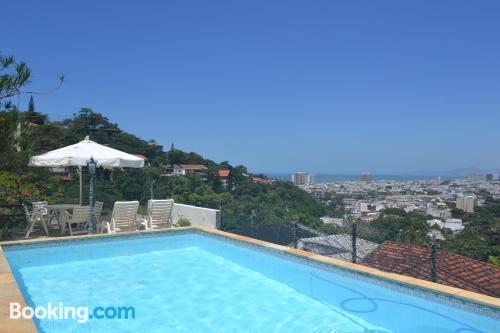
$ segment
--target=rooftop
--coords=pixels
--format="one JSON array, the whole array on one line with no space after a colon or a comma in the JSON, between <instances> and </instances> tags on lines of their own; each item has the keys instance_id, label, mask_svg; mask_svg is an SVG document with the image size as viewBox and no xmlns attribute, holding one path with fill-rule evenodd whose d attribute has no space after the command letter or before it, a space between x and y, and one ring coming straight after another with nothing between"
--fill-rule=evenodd
<instances>
[{"instance_id":1,"label":"rooftop","mask_svg":"<svg viewBox=\"0 0 500 333\"><path fill-rule=\"evenodd\" d=\"M347 234L338 234L334 235L327 235L315 237L298 239L298 248L315 253L342 260L346 260L350 261L352 258L351 254L352 248L352 237ZM364 258L377 248L380 245L357 237L356 242L356 257L360 259Z\"/></svg>"},{"instance_id":2,"label":"rooftop","mask_svg":"<svg viewBox=\"0 0 500 333\"><path fill-rule=\"evenodd\" d=\"M252 181L256 183L259 183L270 184L274 183L274 180L272 179L267 179L259 177L252 177Z\"/></svg>"},{"instance_id":3,"label":"rooftop","mask_svg":"<svg viewBox=\"0 0 500 333\"><path fill-rule=\"evenodd\" d=\"M178 164L177 167L184 169L207 169L207 167L203 165L199 164Z\"/></svg>"},{"instance_id":4,"label":"rooftop","mask_svg":"<svg viewBox=\"0 0 500 333\"><path fill-rule=\"evenodd\" d=\"M468 258L463 256L440 250L437 254L436 262L437 272L437 283L484 294L496 297L500 297L500 269L493 265ZM390 241L382 244L369 255L362 260L361 264L381 270L431 281L431 248L405 244Z\"/></svg>"}]
</instances>

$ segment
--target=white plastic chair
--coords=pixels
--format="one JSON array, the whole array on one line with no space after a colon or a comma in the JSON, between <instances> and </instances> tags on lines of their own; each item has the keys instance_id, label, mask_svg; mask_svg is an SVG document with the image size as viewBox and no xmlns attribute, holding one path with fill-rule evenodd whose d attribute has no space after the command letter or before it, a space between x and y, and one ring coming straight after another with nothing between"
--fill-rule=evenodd
<instances>
[{"instance_id":1,"label":"white plastic chair","mask_svg":"<svg viewBox=\"0 0 500 333\"><path fill-rule=\"evenodd\" d=\"M165 200L148 200L148 215L144 218L144 222L145 229L150 229L159 227L158 224L162 224L171 227L171 216L172 210L174 203L174 199L167 199Z\"/></svg>"},{"instance_id":2,"label":"white plastic chair","mask_svg":"<svg viewBox=\"0 0 500 333\"><path fill-rule=\"evenodd\" d=\"M47 210L48 202L46 201L36 201L32 203L33 210L39 210L37 209L45 210L45 214L47 214Z\"/></svg>"},{"instance_id":3,"label":"white plastic chair","mask_svg":"<svg viewBox=\"0 0 500 333\"><path fill-rule=\"evenodd\" d=\"M101 223L101 216L103 208L103 202L96 201L94 204L93 210L94 216L95 221L93 222L97 225Z\"/></svg>"},{"instance_id":4,"label":"white plastic chair","mask_svg":"<svg viewBox=\"0 0 500 333\"><path fill-rule=\"evenodd\" d=\"M63 233L64 233L67 227L70 234L72 236L76 234L88 233L88 228L89 206L75 206L72 213L66 212L67 217L63 223L65 224L60 226Z\"/></svg>"},{"instance_id":5,"label":"white plastic chair","mask_svg":"<svg viewBox=\"0 0 500 333\"><path fill-rule=\"evenodd\" d=\"M104 232L115 233L123 229L127 229L134 228L134 230L138 230L137 217L137 213L139 205L139 201L119 201L115 202L110 222L104 221L98 225L98 232Z\"/></svg>"},{"instance_id":6,"label":"white plastic chair","mask_svg":"<svg viewBox=\"0 0 500 333\"><path fill-rule=\"evenodd\" d=\"M45 218L48 214L47 208L42 206L37 206L33 205L33 209L31 212L25 204L23 204L23 209L28 222L28 226L27 227L25 237L28 238L33 231L34 227L36 223L40 223L46 234L48 235L48 230L46 225ZM48 203L45 203L45 207L46 205Z\"/></svg>"},{"instance_id":7,"label":"white plastic chair","mask_svg":"<svg viewBox=\"0 0 500 333\"><path fill-rule=\"evenodd\" d=\"M53 222L54 217L56 217L53 212L50 211L47 201L33 201L32 204L33 211L36 212L40 213L43 217L44 221L44 230L46 227L47 231L48 229L51 225Z\"/></svg>"}]
</instances>

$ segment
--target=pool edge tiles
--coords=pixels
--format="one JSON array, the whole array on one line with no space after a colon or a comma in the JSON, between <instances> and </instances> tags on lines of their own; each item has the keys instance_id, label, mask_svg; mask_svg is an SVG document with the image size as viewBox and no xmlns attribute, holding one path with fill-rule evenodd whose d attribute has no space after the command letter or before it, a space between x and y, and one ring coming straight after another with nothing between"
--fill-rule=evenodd
<instances>
[{"instance_id":1,"label":"pool edge tiles","mask_svg":"<svg viewBox=\"0 0 500 333\"><path fill-rule=\"evenodd\" d=\"M331 258L247 237L216 230L199 227L187 227L171 229L160 229L136 232L127 232L116 234L108 234L90 235L75 237L61 237L14 241L0 242L0 327L9 327L8 332L37 332L34 322L30 320L9 320L8 315L8 302L16 302L25 303L24 299L17 284L6 258L3 253L3 248L14 250L18 248L32 248L48 246L68 245L80 242L99 242L105 240L110 240L114 241L126 238L145 238L194 233L198 233L210 237L221 238L241 246L246 246L258 251L278 256L305 264L356 277L381 286L438 302L448 304L469 311L496 318L500 318L500 299L405 276L381 271L376 269Z\"/></svg>"},{"instance_id":2,"label":"pool edge tiles","mask_svg":"<svg viewBox=\"0 0 500 333\"><path fill-rule=\"evenodd\" d=\"M0 242L0 247L3 247L10 251L18 249L32 249L50 246L69 246L80 243L96 243L106 241L119 241L134 238L152 238L161 237L167 235L172 235L191 234L195 232L195 229L191 228L176 228L174 229L168 229L127 232L108 234L103 234L89 235L74 237L62 237L46 238L39 240L26 240L16 241Z\"/></svg>"},{"instance_id":3,"label":"pool edge tiles","mask_svg":"<svg viewBox=\"0 0 500 333\"><path fill-rule=\"evenodd\" d=\"M2 332L15 333L34 333L38 332L35 325L34 321L30 319L9 319L9 304L12 302L16 302L25 307L26 303L5 256L4 256L2 247L0 242L0 327L2 327Z\"/></svg>"}]
</instances>

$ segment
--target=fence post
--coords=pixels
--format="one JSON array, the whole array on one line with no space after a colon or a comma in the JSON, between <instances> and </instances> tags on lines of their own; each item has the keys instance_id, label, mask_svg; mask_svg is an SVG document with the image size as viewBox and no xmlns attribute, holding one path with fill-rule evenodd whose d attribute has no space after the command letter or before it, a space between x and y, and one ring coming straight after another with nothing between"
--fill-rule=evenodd
<instances>
[{"instance_id":1,"label":"fence post","mask_svg":"<svg viewBox=\"0 0 500 333\"><path fill-rule=\"evenodd\" d=\"M354 222L352 224L352 233L351 237L352 241L352 260L350 260L354 263L356 263L357 259L357 251L356 247L357 241L357 224L358 223Z\"/></svg>"},{"instance_id":2,"label":"fence post","mask_svg":"<svg viewBox=\"0 0 500 333\"><path fill-rule=\"evenodd\" d=\"M255 222L256 214L255 210L252 210L251 213L251 217L250 215L251 220L252 232L252 236L253 238L257 238Z\"/></svg>"},{"instance_id":3,"label":"fence post","mask_svg":"<svg viewBox=\"0 0 500 333\"><path fill-rule=\"evenodd\" d=\"M224 225L222 209L222 205L219 205L218 222L218 229L220 230L224 230ZM216 224L217 226L217 223Z\"/></svg>"},{"instance_id":4,"label":"fence post","mask_svg":"<svg viewBox=\"0 0 500 333\"><path fill-rule=\"evenodd\" d=\"M155 180L152 176L150 186L150 199L153 200L154 198L154 188Z\"/></svg>"},{"instance_id":5,"label":"fence post","mask_svg":"<svg viewBox=\"0 0 500 333\"><path fill-rule=\"evenodd\" d=\"M437 280L436 261L436 241L434 236L432 237L431 250L431 278L432 282L436 282Z\"/></svg>"},{"instance_id":6,"label":"fence post","mask_svg":"<svg viewBox=\"0 0 500 333\"><path fill-rule=\"evenodd\" d=\"M293 224L293 248L297 248L297 230L299 219L298 215L294 214L292 218Z\"/></svg>"}]
</instances>

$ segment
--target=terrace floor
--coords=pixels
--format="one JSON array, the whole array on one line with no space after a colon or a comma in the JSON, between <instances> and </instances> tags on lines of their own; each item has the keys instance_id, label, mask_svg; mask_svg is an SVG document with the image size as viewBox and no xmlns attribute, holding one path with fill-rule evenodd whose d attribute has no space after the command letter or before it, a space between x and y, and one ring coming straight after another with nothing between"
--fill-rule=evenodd
<instances>
[{"instance_id":1,"label":"terrace floor","mask_svg":"<svg viewBox=\"0 0 500 333\"><path fill-rule=\"evenodd\" d=\"M0 242L5 241L11 241L34 240L47 240L57 238L66 237L75 237L88 236L93 234L91 233L76 233L71 236L69 234L67 231L63 234L57 224L53 223L48 226L49 235L46 235L44 231L39 227L37 226L28 238L25 237L26 231L24 228L20 228L5 230L0 235ZM157 231L173 228L169 225L165 224L158 224L153 230ZM128 227L120 227L120 232L130 232L139 231L133 226ZM104 218L103 221L109 221L109 219Z\"/></svg>"}]
</instances>

